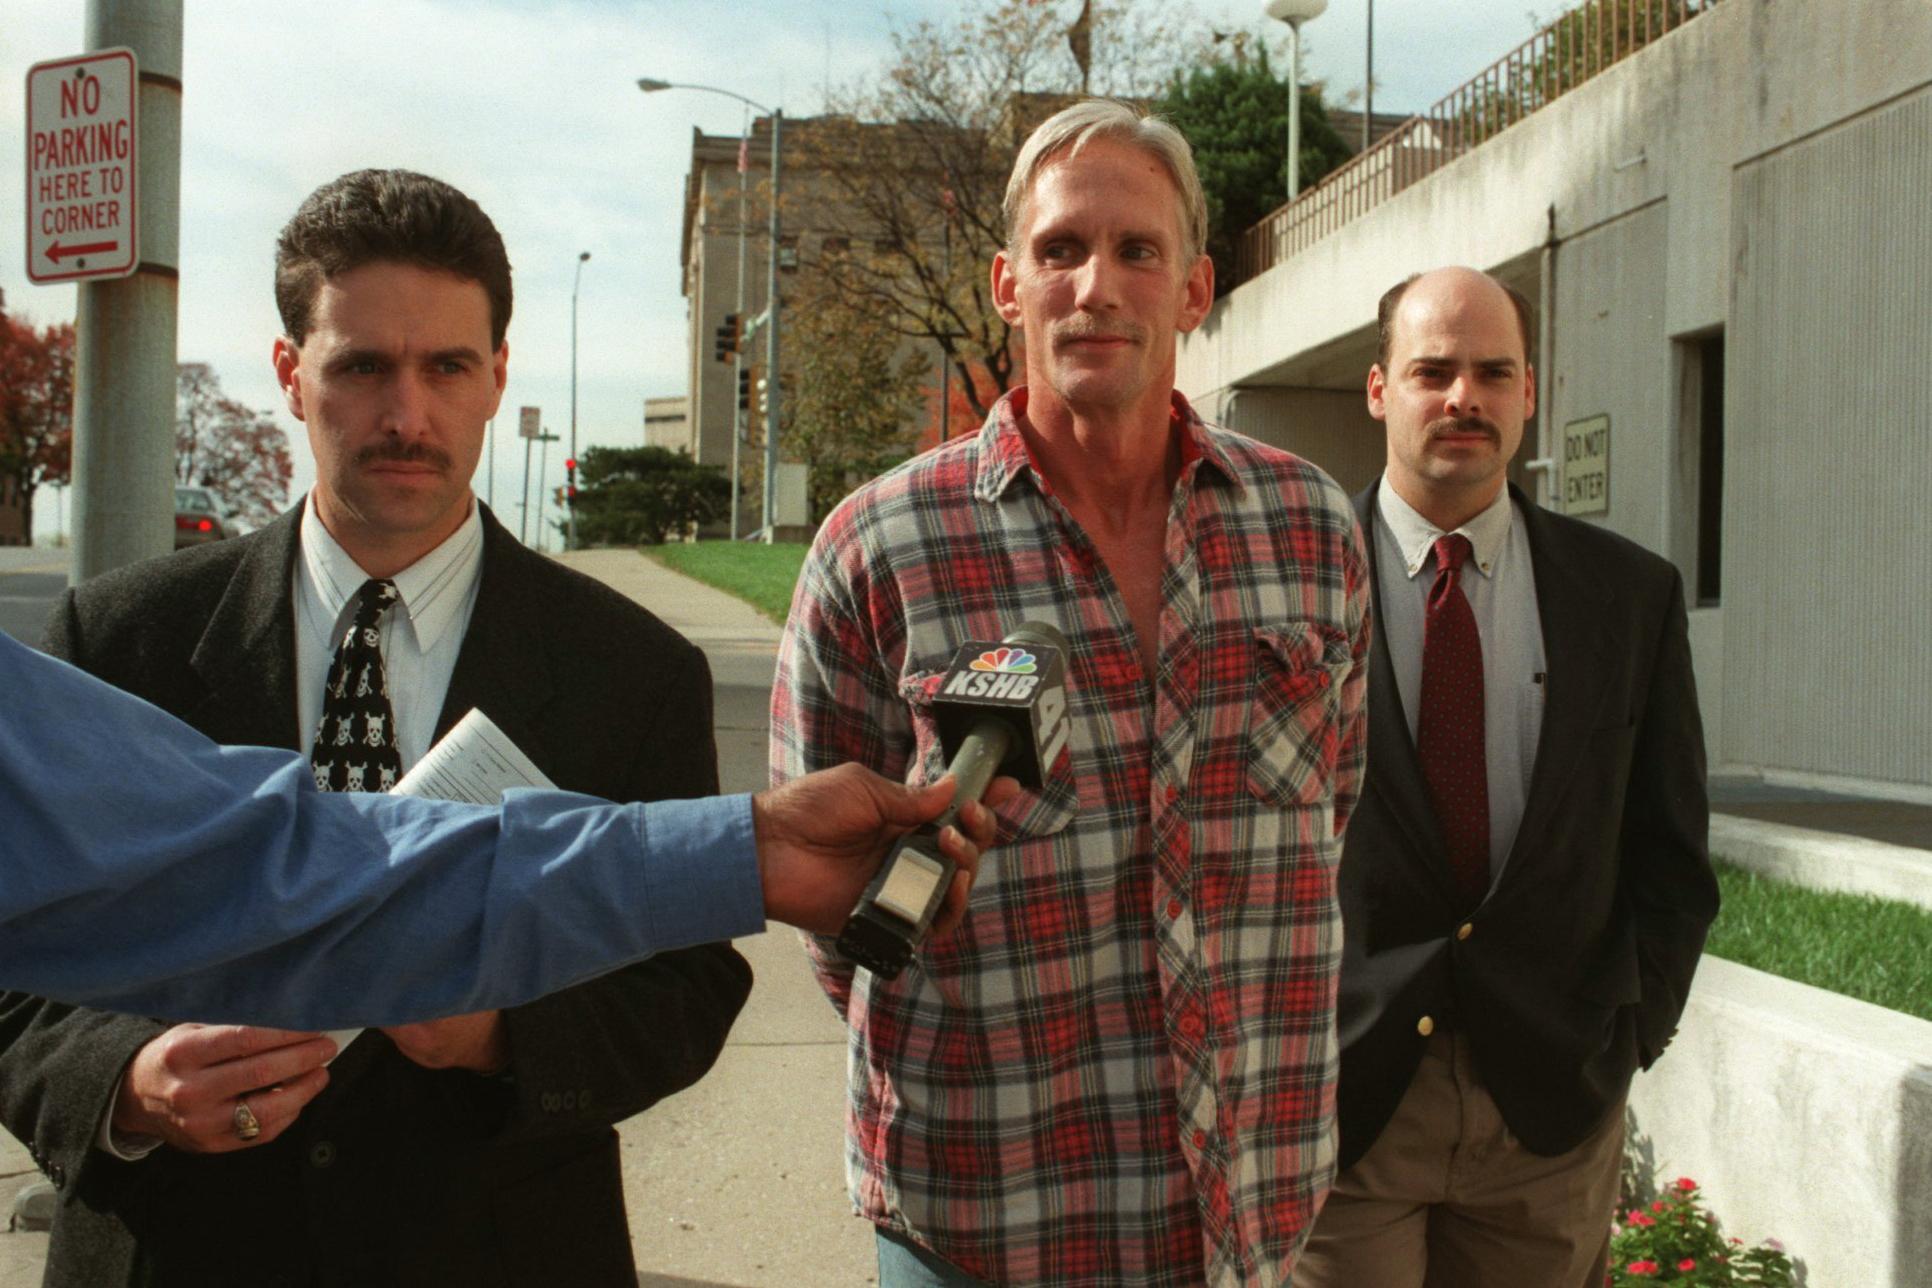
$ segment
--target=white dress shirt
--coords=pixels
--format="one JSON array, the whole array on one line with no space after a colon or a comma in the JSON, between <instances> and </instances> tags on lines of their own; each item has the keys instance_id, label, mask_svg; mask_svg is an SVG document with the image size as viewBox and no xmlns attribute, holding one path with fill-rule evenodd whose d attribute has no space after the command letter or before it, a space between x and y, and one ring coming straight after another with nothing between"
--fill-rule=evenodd
<instances>
[{"instance_id":1,"label":"white dress shirt","mask_svg":"<svg viewBox=\"0 0 1932 1288\"><path fill-rule=\"evenodd\" d=\"M1500 876L1521 822L1540 738L1546 688L1546 657L1527 534L1506 487L1489 507L1455 531L1469 538L1474 552L1461 571L1459 586L1470 602L1482 646L1485 736L1492 885ZM1374 539L1377 582L1381 592L1381 627L1388 649L1411 742L1417 733L1427 598L1437 572L1433 543L1447 533L1431 524L1403 500L1384 478L1378 489Z\"/></svg>"},{"instance_id":2,"label":"white dress shirt","mask_svg":"<svg viewBox=\"0 0 1932 1288\"><path fill-rule=\"evenodd\" d=\"M394 577L399 602L385 615L381 627L381 648L403 771L408 771L429 749L480 585L483 535L479 511L472 501L467 519L448 539ZM295 580L297 709L304 755L310 751L321 716L327 676L337 645L353 616L355 595L369 577L330 535L315 511L312 498L304 505Z\"/></svg>"}]
</instances>

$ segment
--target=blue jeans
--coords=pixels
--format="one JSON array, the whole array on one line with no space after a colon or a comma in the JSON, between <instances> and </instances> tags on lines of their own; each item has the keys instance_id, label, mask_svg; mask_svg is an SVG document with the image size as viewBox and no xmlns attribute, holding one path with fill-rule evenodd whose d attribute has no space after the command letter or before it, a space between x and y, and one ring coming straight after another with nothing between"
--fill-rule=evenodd
<instances>
[{"instance_id":1,"label":"blue jeans","mask_svg":"<svg viewBox=\"0 0 1932 1288\"><path fill-rule=\"evenodd\" d=\"M984 1281L973 1277L930 1250L895 1232L875 1226L877 1247L879 1288L988 1288Z\"/></svg>"}]
</instances>

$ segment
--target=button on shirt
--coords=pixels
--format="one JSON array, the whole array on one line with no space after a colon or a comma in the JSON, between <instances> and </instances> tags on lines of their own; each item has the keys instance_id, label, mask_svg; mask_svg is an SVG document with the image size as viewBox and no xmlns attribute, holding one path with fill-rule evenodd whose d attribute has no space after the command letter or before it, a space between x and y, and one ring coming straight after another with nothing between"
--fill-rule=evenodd
<instances>
[{"instance_id":1,"label":"button on shirt","mask_svg":"<svg viewBox=\"0 0 1932 1288\"><path fill-rule=\"evenodd\" d=\"M404 771L416 764L429 750L480 585L483 547L481 518L473 500L466 520L450 537L394 577L399 601L382 619L380 642ZM354 597L369 575L340 547L317 516L311 496L304 506L295 581L297 706L304 754L309 753L322 712L324 689L335 648L354 611Z\"/></svg>"},{"instance_id":2,"label":"button on shirt","mask_svg":"<svg viewBox=\"0 0 1932 1288\"><path fill-rule=\"evenodd\" d=\"M1363 768L1368 572L1346 496L1323 474L1293 456L1204 424L1177 395L1172 420L1183 460L1166 521L1156 675L1149 677L1125 603L1097 550L1034 466L1023 440L1024 390L1002 399L978 434L931 451L862 489L828 519L803 570L772 697L775 779L855 759L890 777L930 781L945 768L931 697L961 643L998 640L1027 619L1051 622L1071 639L1069 753L1003 812L1000 844L983 863L962 928L922 947L897 981L880 981L813 941L821 982L851 1025L847 1173L856 1207L872 1221L913 1235L974 1275L999 1282L1282 1284L1333 1170L1334 1010L1341 933L1333 886L1339 841Z\"/></svg>"},{"instance_id":3,"label":"button on shirt","mask_svg":"<svg viewBox=\"0 0 1932 1288\"><path fill-rule=\"evenodd\" d=\"M1489 507L1456 530L1470 540L1474 553L1461 570L1459 586L1469 600L1482 644L1485 745L1490 828L1491 884L1499 879L1522 818L1539 741L1544 702L1545 652L1527 534L1506 487ZM1378 486L1374 542L1383 632L1412 744L1417 732L1427 597L1436 573L1433 543L1447 533L1426 521L1385 480Z\"/></svg>"}]
</instances>

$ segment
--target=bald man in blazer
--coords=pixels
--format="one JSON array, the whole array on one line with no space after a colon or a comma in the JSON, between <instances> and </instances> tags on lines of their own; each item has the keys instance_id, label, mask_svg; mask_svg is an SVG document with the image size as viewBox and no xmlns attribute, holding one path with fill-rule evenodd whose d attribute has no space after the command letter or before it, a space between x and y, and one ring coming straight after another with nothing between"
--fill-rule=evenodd
<instances>
[{"instance_id":1,"label":"bald man in blazer","mask_svg":"<svg viewBox=\"0 0 1932 1288\"><path fill-rule=\"evenodd\" d=\"M1601 1283L1621 1158L1623 1102L1633 1073L1662 1055L1683 1008L1718 894L1707 856L1704 756L1680 578L1671 564L1610 531L1544 511L1504 482L1535 400L1526 300L1481 272L1448 268L1397 285L1380 307L1382 352L1367 384L1370 412L1387 423L1388 470L1355 500L1374 571L1376 632L1371 656L1369 767L1338 870L1345 944L1340 986L1339 1173L1295 1277L1298 1288L1594 1288Z\"/></svg>"}]
</instances>

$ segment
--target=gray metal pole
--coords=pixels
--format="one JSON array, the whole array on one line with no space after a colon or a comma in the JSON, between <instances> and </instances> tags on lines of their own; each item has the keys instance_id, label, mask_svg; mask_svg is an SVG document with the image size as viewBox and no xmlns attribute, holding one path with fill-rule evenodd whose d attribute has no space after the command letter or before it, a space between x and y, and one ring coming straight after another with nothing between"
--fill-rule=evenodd
<instances>
[{"instance_id":1,"label":"gray metal pole","mask_svg":"<svg viewBox=\"0 0 1932 1288\"><path fill-rule=\"evenodd\" d=\"M520 505L519 532L519 542L528 545L528 518L530 471L531 437L524 438L526 448L523 475L522 498Z\"/></svg>"},{"instance_id":2,"label":"gray metal pole","mask_svg":"<svg viewBox=\"0 0 1932 1288\"><path fill-rule=\"evenodd\" d=\"M543 515L545 502L544 479L547 463L547 444L556 437L546 433L538 437L538 477L536 496L535 550L542 551L545 547L545 536Z\"/></svg>"},{"instance_id":3,"label":"gray metal pole","mask_svg":"<svg viewBox=\"0 0 1932 1288\"><path fill-rule=\"evenodd\" d=\"M1373 105L1373 33L1374 27L1373 14L1374 0L1367 0L1366 72L1364 90L1364 105L1361 152L1366 153L1371 145Z\"/></svg>"},{"instance_id":4,"label":"gray metal pole","mask_svg":"<svg viewBox=\"0 0 1932 1288\"><path fill-rule=\"evenodd\" d=\"M573 285L571 329L571 408L569 460L575 461L577 452L577 391L578 363L577 359L578 303L582 267L591 255L585 250L578 257ZM577 549L577 534L574 507L567 496L566 516L567 524L566 549Z\"/></svg>"},{"instance_id":5,"label":"gray metal pole","mask_svg":"<svg viewBox=\"0 0 1932 1288\"><path fill-rule=\"evenodd\" d=\"M734 542L740 539L742 513L741 450L748 419L748 409L740 400L739 390L743 388L744 356L741 342L734 351L732 395L731 497L730 539ZM748 228L747 223L747 195L748 163L739 170L737 272L737 309L741 330L746 313ZM741 157L748 151L750 124L748 112L741 144Z\"/></svg>"},{"instance_id":6,"label":"gray metal pole","mask_svg":"<svg viewBox=\"0 0 1932 1288\"><path fill-rule=\"evenodd\" d=\"M949 441L950 429L950 367L946 344L942 341L939 346L939 441L941 445ZM942 278L950 296L951 251L950 246L951 212L948 210L943 232L942 253Z\"/></svg>"},{"instance_id":7,"label":"gray metal pole","mask_svg":"<svg viewBox=\"0 0 1932 1288\"><path fill-rule=\"evenodd\" d=\"M1292 202L1298 195L1300 187L1299 166L1300 138L1300 95L1301 45L1299 32L1300 22L1291 20L1291 68L1288 111L1288 154L1287 199Z\"/></svg>"},{"instance_id":8,"label":"gray metal pole","mask_svg":"<svg viewBox=\"0 0 1932 1288\"><path fill-rule=\"evenodd\" d=\"M134 50L139 82L137 94L139 265L134 274L122 280L81 283L78 288L73 458L75 497L71 579L75 584L112 569L167 552L172 548L180 175L180 125L183 0L88 0L85 17L86 50L125 46Z\"/></svg>"},{"instance_id":9,"label":"gray metal pole","mask_svg":"<svg viewBox=\"0 0 1932 1288\"><path fill-rule=\"evenodd\" d=\"M770 117L772 127L767 322L768 408L766 434L763 520L765 542L770 545L775 539L776 495L776 477L779 455L779 433L782 393L780 374L780 308L779 303L780 203L782 109L775 109Z\"/></svg>"}]
</instances>

